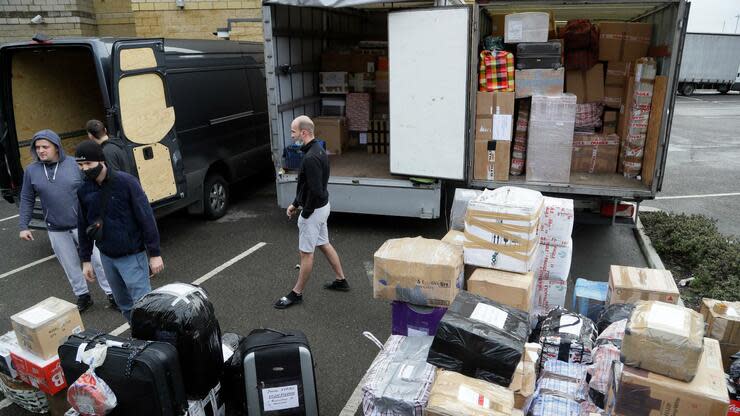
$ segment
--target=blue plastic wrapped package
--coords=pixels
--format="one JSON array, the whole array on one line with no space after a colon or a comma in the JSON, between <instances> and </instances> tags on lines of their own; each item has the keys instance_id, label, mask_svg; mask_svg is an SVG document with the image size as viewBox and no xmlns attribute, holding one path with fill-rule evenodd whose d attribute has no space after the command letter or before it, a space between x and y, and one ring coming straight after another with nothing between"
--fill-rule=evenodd
<instances>
[{"instance_id":1,"label":"blue plastic wrapped package","mask_svg":"<svg viewBox=\"0 0 740 416\"><path fill-rule=\"evenodd\" d=\"M442 307L430 307L413 305L402 302L394 301L392 304L392 335L415 336L433 336L436 332L439 322L447 309Z\"/></svg>"},{"instance_id":2,"label":"blue plastic wrapped package","mask_svg":"<svg viewBox=\"0 0 740 416\"><path fill-rule=\"evenodd\" d=\"M204 289L190 284L176 283L163 286L140 298L133 306L131 318L132 337L141 340L168 342L177 348L186 391L188 398L198 400L206 396L218 384L223 366L223 354L221 340L221 330L212 305Z\"/></svg>"},{"instance_id":3,"label":"blue plastic wrapped package","mask_svg":"<svg viewBox=\"0 0 740 416\"><path fill-rule=\"evenodd\" d=\"M587 317L596 323L601 312L605 308L608 290L608 282L602 282L590 281L582 278L578 278L574 289L572 310Z\"/></svg>"},{"instance_id":4,"label":"blue plastic wrapped package","mask_svg":"<svg viewBox=\"0 0 740 416\"><path fill-rule=\"evenodd\" d=\"M426 355L434 338L427 336L409 337L392 335L386 343L382 351L371 365L368 371L362 389L363 395L362 404L364 416L422 416L428 400L435 374L435 368L426 362Z\"/></svg>"}]
</instances>

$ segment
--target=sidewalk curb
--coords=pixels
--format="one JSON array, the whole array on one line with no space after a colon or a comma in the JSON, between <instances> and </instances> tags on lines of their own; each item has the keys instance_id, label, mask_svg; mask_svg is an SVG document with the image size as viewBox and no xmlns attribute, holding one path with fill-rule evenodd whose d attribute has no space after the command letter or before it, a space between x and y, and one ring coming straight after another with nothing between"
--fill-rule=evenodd
<instances>
[{"instance_id":1,"label":"sidewalk curb","mask_svg":"<svg viewBox=\"0 0 740 416\"><path fill-rule=\"evenodd\" d=\"M641 250L650 268L663 270L665 267L654 247L650 239L647 235L639 217L638 216L636 223L635 233Z\"/></svg>"}]
</instances>

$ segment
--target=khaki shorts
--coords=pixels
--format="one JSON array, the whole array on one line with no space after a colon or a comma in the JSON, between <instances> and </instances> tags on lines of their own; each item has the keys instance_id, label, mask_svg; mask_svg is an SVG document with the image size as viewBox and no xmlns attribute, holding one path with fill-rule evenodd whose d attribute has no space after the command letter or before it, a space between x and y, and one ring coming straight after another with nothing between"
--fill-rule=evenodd
<instances>
[{"instance_id":1,"label":"khaki shorts","mask_svg":"<svg viewBox=\"0 0 740 416\"><path fill-rule=\"evenodd\" d=\"M299 235L299 251L306 253L313 253L316 247L324 245L329 243L328 228L327 223L330 212L330 204L328 203L323 207L316 209L308 219L306 219L299 215L298 221Z\"/></svg>"}]
</instances>

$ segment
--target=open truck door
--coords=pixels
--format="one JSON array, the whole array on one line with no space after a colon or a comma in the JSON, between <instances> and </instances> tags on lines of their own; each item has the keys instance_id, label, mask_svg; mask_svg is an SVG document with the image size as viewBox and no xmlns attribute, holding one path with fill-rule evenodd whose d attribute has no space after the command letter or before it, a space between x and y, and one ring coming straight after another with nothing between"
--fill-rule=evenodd
<instances>
[{"instance_id":1,"label":"open truck door","mask_svg":"<svg viewBox=\"0 0 740 416\"><path fill-rule=\"evenodd\" d=\"M0 112L0 192L0 196L8 202L13 203L15 200L15 196L12 187L12 179L7 158L7 146L8 130L2 116L2 112Z\"/></svg>"},{"instance_id":2,"label":"open truck door","mask_svg":"<svg viewBox=\"0 0 740 416\"><path fill-rule=\"evenodd\" d=\"M113 74L112 81L113 101L115 105L115 116L121 137L126 143L131 153L135 171L150 202L155 207L185 196L186 184L180 146L174 127L175 117L165 78L164 39L139 39L114 42L112 62Z\"/></svg>"},{"instance_id":3,"label":"open truck door","mask_svg":"<svg viewBox=\"0 0 740 416\"><path fill-rule=\"evenodd\" d=\"M470 26L471 8L466 6L410 10L391 12L388 17L390 85L390 171L394 174L456 180L465 180L469 98Z\"/></svg>"}]
</instances>

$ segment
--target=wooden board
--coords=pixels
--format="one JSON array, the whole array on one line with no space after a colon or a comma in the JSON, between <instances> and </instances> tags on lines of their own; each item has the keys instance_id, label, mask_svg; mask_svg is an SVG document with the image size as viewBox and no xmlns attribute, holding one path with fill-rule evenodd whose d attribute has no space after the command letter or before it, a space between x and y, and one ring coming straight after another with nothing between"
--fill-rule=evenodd
<instances>
[{"instance_id":1,"label":"wooden board","mask_svg":"<svg viewBox=\"0 0 740 416\"><path fill-rule=\"evenodd\" d=\"M148 198L150 203L175 195L177 191L169 149L165 145L158 143L142 146L133 148L136 167L141 184ZM152 148L153 157L147 160L145 157L145 149Z\"/></svg>"},{"instance_id":2,"label":"wooden board","mask_svg":"<svg viewBox=\"0 0 740 416\"><path fill-rule=\"evenodd\" d=\"M367 150L359 149L350 149L341 155L333 155L329 157L331 175L337 177L374 178L390 179L399 178L390 174L390 163L388 154L368 154Z\"/></svg>"},{"instance_id":3,"label":"wooden board","mask_svg":"<svg viewBox=\"0 0 740 416\"><path fill-rule=\"evenodd\" d=\"M121 108L121 118L123 130L128 140L138 144L153 144L161 141L174 125L175 115L173 107L166 107L166 102L163 82L159 75L154 73L123 77L119 82L119 96Z\"/></svg>"},{"instance_id":4,"label":"wooden board","mask_svg":"<svg viewBox=\"0 0 740 416\"><path fill-rule=\"evenodd\" d=\"M147 47L145 48L134 48L121 50L120 55L120 69L123 71L128 71L151 68L155 68L157 64L153 49Z\"/></svg>"},{"instance_id":5,"label":"wooden board","mask_svg":"<svg viewBox=\"0 0 740 416\"><path fill-rule=\"evenodd\" d=\"M621 145L620 147L619 160L617 168L618 174L623 172L623 147L626 135L629 130L629 120L632 109L632 105L634 90L635 77L633 76L628 78L627 83L624 88L625 92L625 96L620 110L617 133L620 137Z\"/></svg>"},{"instance_id":6,"label":"wooden board","mask_svg":"<svg viewBox=\"0 0 740 416\"><path fill-rule=\"evenodd\" d=\"M60 134L84 130L86 121L93 118L104 120L104 108L93 61L89 51L71 48L52 52L38 51L33 52L21 51L13 53L11 68L12 74L12 95L14 119L19 143L30 141L34 133L43 129L50 129ZM66 139L62 142L67 153L74 154L74 148L85 136ZM28 146L19 149L23 167L32 161Z\"/></svg>"},{"instance_id":7,"label":"wooden board","mask_svg":"<svg viewBox=\"0 0 740 416\"><path fill-rule=\"evenodd\" d=\"M657 153L659 141L659 137L664 111L664 106L667 90L667 76L657 76L655 80L653 95L644 152L642 170L642 182L647 186L652 186L657 160Z\"/></svg>"}]
</instances>

